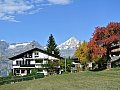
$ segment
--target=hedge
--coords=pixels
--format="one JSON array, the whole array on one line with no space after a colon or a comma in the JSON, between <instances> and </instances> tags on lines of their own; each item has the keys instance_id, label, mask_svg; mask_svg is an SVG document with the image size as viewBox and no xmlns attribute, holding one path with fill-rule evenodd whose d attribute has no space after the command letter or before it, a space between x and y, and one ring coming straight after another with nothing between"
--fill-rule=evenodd
<instances>
[{"instance_id":1,"label":"hedge","mask_svg":"<svg viewBox=\"0 0 120 90\"><path fill-rule=\"evenodd\" d=\"M44 78L44 74L43 73L39 73L39 74L30 75L22 76L12 76L4 77L0 77L0 85L9 84L18 82L31 80L40 78Z\"/></svg>"}]
</instances>

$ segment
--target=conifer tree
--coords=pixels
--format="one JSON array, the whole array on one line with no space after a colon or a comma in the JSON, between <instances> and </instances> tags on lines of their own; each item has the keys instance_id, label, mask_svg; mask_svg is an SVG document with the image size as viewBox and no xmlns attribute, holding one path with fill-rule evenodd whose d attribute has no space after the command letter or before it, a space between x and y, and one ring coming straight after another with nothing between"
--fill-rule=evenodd
<instances>
[{"instance_id":1,"label":"conifer tree","mask_svg":"<svg viewBox=\"0 0 120 90\"><path fill-rule=\"evenodd\" d=\"M53 54L58 55L56 56L60 56L59 51L58 47L57 49L57 43L56 45L55 40L52 34L50 34L47 46L47 52Z\"/></svg>"}]
</instances>

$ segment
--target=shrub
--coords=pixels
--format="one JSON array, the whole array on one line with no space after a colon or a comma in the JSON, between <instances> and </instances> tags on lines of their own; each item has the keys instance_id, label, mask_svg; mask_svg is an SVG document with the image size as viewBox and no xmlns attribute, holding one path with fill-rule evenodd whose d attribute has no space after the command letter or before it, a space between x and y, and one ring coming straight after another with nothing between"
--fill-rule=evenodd
<instances>
[{"instance_id":1,"label":"shrub","mask_svg":"<svg viewBox=\"0 0 120 90\"><path fill-rule=\"evenodd\" d=\"M33 77L35 77L35 79L41 78L44 78L44 73L41 73L37 74Z\"/></svg>"},{"instance_id":2,"label":"shrub","mask_svg":"<svg viewBox=\"0 0 120 90\"><path fill-rule=\"evenodd\" d=\"M32 69L31 74L31 75L35 75L38 71L38 69Z\"/></svg>"},{"instance_id":3,"label":"shrub","mask_svg":"<svg viewBox=\"0 0 120 90\"><path fill-rule=\"evenodd\" d=\"M11 72L10 71L9 76L13 76L13 73Z\"/></svg>"},{"instance_id":4,"label":"shrub","mask_svg":"<svg viewBox=\"0 0 120 90\"><path fill-rule=\"evenodd\" d=\"M32 75L22 76L12 76L4 77L0 77L0 85L8 84L18 82L31 80L35 79L42 78L44 77L44 73L41 73Z\"/></svg>"}]
</instances>

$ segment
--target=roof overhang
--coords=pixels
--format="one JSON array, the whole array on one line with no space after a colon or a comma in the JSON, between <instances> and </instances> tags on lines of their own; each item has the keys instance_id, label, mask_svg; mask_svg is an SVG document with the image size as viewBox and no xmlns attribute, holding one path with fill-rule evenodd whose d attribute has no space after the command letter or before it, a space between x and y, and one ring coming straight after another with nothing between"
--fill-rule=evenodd
<instances>
[{"instance_id":1,"label":"roof overhang","mask_svg":"<svg viewBox=\"0 0 120 90\"><path fill-rule=\"evenodd\" d=\"M53 57L60 59L63 59L63 57L58 56L54 54L49 53L46 51L39 48L33 48L33 49L26 51L14 56L9 58L10 60L14 60L19 58L23 58L21 57L25 55L23 54L29 53L33 51L37 51L36 50L41 52L42 53L46 54Z\"/></svg>"}]
</instances>

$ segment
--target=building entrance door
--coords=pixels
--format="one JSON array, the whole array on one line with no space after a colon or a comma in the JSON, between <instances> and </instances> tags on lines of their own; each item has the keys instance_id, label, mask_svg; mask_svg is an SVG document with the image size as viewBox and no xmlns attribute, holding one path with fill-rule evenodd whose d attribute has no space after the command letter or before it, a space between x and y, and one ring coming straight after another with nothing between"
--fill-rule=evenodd
<instances>
[{"instance_id":1,"label":"building entrance door","mask_svg":"<svg viewBox=\"0 0 120 90\"><path fill-rule=\"evenodd\" d=\"M27 74L30 74L30 70L27 70Z\"/></svg>"}]
</instances>

